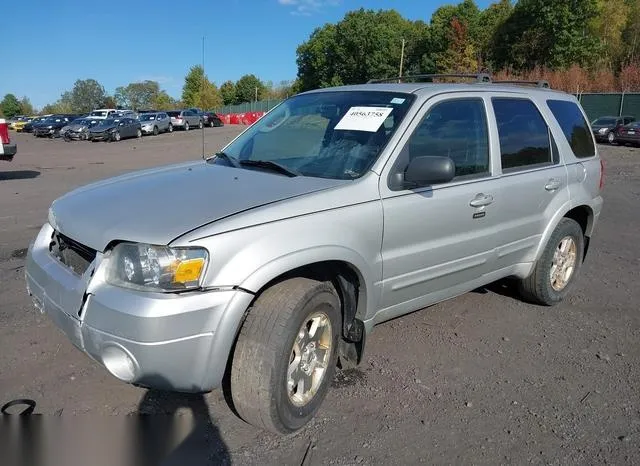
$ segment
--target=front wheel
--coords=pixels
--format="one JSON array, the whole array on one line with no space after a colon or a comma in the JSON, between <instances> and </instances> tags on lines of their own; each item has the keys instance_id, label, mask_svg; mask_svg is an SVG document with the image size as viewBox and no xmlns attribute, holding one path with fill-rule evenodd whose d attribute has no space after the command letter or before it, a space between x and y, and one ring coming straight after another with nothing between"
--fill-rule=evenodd
<instances>
[{"instance_id":1,"label":"front wheel","mask_svg":"<svg viewBox=\"0 0 640 466\"><path fill-rule=\"evenodd\" d=\"M293 278L274 285L263 292L253 304L241 329L233 356L230 380L231 396L237 413L248 423L278 433L290 433L301 428L312 419L325 397L335 371L341 319L339 298L332 284L304 278Z\"/></svg>"},{"instance_id":2,"label":"front wheel","mask_svg":"<svg viewBox=\"0 0 640 466\"><path fill-rule=\"evenodd\" d=\"M581 227L575 220L568 218L563 218L557 226L550 238L531 275L518 283L521 295L527 300L534 303L550 306L559 303L565 297L581 268L584 252L584 235Z\"/></svg>"},{"instance_id":3,"label":"front wheel","mask_svg":"<svg viewBox=\"0 0 640 466\"><path fill-rule=\"evenodd\" d=\"M203 123L201 119L199 122L198 128L201 129L203 128Z\"/></svg>"},{"instance_id":4,"label":"front wheel","mask_svg":"<svg viewBox=\"0 0 640 466\"><path fill-rule=\"evenodd\" d=\"M171 124L169 124L168 128L168 132L171 133L173 132L173 125Z\"/></svg>"},{"instance_id":5,"label":"front wheel","mask_svg":"<svg viewBox=\"0 0 640 466\"><path fill-rule=\"evenodd\" d=\"M154 126L153 131L153 135L156 136L158 135L159 131L157 126Z\"/></svg>"},{"instance_id":6,"label":"front wheel","mask_svg":"<svg viewBox=\"0 0 640 466\"><path fill-rule=\"evenodd\" d=\"M185 122L184 126L184 130L187 131L189 131L190 127L189 128L189 123L187 122Z\"/></svg>"},{"instance_id":7,"label":"front wheel","mask_svg":"<svg viewBox=\"0 0 640 466\"><path fill-rule=\"evenodd\" d=\"M142 136L142 132L141 129L137 129L136 133L136 137L139 138L143 137ZM156 133L154 132L154 134L158 134Z\"/></svg>"},{"instance_id":8,"label":"front wheel","mask_svg":"<svg viewBox=\"0 0 640 466\"><path fill-rule=\"evenodd\" d=\"M615 139L616 140L614 132L610 131L607 136L607 141L608 139L609 144L611 144L615 143Z\"/></svg>"},{"instance_id":9,"label":"front wheel","mask_svg":"<svg viewBox=\"0 0 640 466\"><path fill-rule=\"evenodd\" d=\"M112 137L113 141L119 141L121 140L121 136L119 132L120 131L115 131Z\"/></svg>"}]
</instances>

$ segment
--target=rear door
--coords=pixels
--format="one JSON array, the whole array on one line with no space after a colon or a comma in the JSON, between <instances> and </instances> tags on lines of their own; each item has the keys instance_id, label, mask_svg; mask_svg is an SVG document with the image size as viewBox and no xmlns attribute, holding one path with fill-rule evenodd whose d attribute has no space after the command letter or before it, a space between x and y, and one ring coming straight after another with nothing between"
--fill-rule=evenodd
<instances>
[{"instance_id":1,"label":"rear door","mask_svg":"<svg viewBox=\"0 0 640 466\"><path fill-rule=\"evenodd\" d=\"M494 253L497 243L497 214L502 204L498 182L494 175L496 166L490 155L494 150L490 142L490 123L487 113L488 102L481 93L461 93L456 96L448 95L437 96L429 100L420 111L400 143L400 150L396 159L388 164L381 177L380 190L384 211L382 308L377 317L379 321L394 317L466 291L486 273L493 269ZM407 167L411 159L418 156L444 156L452 158L456 165L456 178L451 182L412 190L395 183Z\"/></svg>"},{"instance_id":2,"label":"rear door","mask_svg":"<svg viewBox=\"0 0 640 466\"><path fill-rule=\"evenodd\" d=\"M500 269L535 260L535 251L550 220L569 200L567 170L561 159L556 143L540 105L526 96L502 95L492 95L491 104L497 126L501 170L500 185L500 196L503 201L499 213L500 228L496 267Z\"/></svg>"}]
</instances>

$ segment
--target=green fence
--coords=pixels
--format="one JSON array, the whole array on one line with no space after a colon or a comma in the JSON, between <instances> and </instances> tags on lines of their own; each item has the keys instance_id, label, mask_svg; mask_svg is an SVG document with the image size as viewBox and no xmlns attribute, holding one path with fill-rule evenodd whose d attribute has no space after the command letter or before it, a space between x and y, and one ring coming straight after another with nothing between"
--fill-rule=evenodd
<instances>
[{"instance_id":1,"label":"green fence","mask_svg":"<svg viewBox=\"0 0 640 466\"><path fill-rule=\"evenodd\" d=\"M604 93L598 94L585 93L576 95L589 118L590 122L601 116L609 116L632 115L640 120L640 93Z\"/></svg>"},{"instance_id":2,"label":"green fence","mask_svg":"<svg viewBox=\"0 0 640 466\"><path fill-rule=\"evenodd\" d=\"M216 113L223 114L236 113L259 112L266 112L270 110L281 102L283 100L262 100L264 101L250 102L244 103L242 104L219 107L214 110Z\"/></svg>"}]
</instances>

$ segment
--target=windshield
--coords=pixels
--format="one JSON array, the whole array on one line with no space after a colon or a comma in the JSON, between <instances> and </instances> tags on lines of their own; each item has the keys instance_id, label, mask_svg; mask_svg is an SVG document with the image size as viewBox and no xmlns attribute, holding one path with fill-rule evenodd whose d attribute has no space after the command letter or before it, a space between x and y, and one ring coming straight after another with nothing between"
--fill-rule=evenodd
<instances>
[{"instance_id":1,"label":"windshield","mask_svg":"<svg viewBox=\"0 0 640 466\"><path fill-rule=\"evenodd\" d=\"M225 149L226 154L238 160L270 161L306 176L340 179L354 179L360 177L372 166L406 114L415 97L410 94L373 91L329 91L295 96L285 101L259 120Z\"/></svg>"},{"instance_id":2,"label":"windshield","mask_svg":"<svg viewBox=\"0 0 640 466\"><path fill-rule=\"evenodd\" d=\"M87 124L87 120L80 118L81 119L76 119L71 122L70 124L77 125L85 125Z\"/></svg>"},{"instance_id":3,"label":"windshield","mask_svg":"<svg viewBox=\"0 0 640 466\"><path fill-rule=\"evenodd\" d=\"M139 120L142 121L151 121L156 119L156 115L154 114L143 114L139 116Z\"/></svg>"},{"instance_id":4,"label":"windshield","mask_svg":"<svg viewBox=\"0 0 640 466\"><path fill-rule=\"evenodd\" d=\"M117 120L109 118L110 119L105 119L101 121L96 125L98 126L109 126L114 125L117 121Z\"/></svg>"},{"instance_id":5,"label":"windshield","mask_svg":"<svg viewBox=\"0 0 640 466\"><path fill-rule=\"evenodd\" d=\"M603 117L595 120L592 124L593 125L603 125L601 126L615 125L616 123L616 118L607 117Z\"/></svg>"}]
</instances>

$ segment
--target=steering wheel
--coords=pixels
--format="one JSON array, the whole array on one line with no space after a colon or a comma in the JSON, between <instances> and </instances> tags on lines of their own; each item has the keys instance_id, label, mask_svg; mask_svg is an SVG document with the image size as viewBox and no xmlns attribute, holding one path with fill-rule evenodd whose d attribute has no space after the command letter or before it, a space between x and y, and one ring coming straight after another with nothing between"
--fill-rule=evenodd
<instances>
[{"instance_id":1,"label":"steering wheel","mask_svg":"<svg viewBox=\"0 0 640 466\"><path fill-rule=\"evenodd\" d=\"M284 122L288 120L291 114L291 112L288 106L284 106L284 111L285 115L282 117L280 121L270 126L268 125L262 125L259 130L259 132L264 133L268 133L276 129L281 126Z\"/></svg>"}]
</instances>

